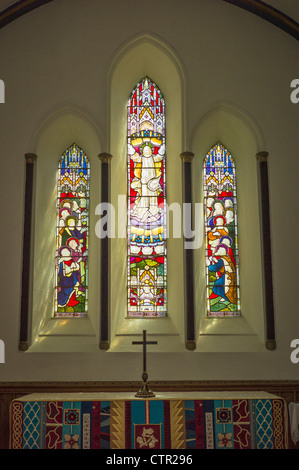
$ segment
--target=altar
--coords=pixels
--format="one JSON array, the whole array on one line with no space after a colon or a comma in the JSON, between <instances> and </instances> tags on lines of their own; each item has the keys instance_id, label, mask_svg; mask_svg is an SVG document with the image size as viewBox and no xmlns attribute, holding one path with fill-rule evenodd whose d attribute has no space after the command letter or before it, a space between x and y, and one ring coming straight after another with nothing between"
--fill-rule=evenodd
<instances>
[{"instance_id":1,"label":"altar","mask_svg":"<svg viewBox=\"0 0 299 470\"><path fill-rule=\"evenodd\" d=\"M30 394L12 401L10 407L10 449L196 449L287 449L288 414L285 401L280 397L264 392L239 392L156 392L154 397L144 399L136 398L133 392L65 393Z\"/></svg>"}]
</instances>

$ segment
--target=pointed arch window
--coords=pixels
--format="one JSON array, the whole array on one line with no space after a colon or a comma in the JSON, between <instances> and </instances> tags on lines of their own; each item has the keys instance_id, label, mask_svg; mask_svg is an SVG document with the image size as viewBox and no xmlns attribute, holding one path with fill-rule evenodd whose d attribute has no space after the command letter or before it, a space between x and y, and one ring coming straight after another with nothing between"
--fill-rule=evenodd
<instances>
[{"instance_id":1,"label":"pointed arch window","mask_svg":"<svg viewBox=\"0 0 299 470\"><path fill-rule=\"evenodd\" d=\"M89 197L90 175L90 165L87 157L81 148L73 143L63 154L59 161L58 170L57 195L57 220L56 243L56 255L55 298L54 317L70 318L86 316L88 299L88 249L89 227Z\"/></svg>"},{"instance_id":2,"label":"pointed arch window","mask_svg":"<svg viewBox=\"0 0 299 470\"><path fill-rule=\"evenodd\" d=\"M204 161L204 203L205 225L205 244L207 295L207 316L214 317L240 316L239 267L237 221L237 196L235 162L230 153L221 143L217 143L207 154Z\"/></svg>"},{"instance_id":3,"label":"pointed arch window","mask_svg":"<svg viewBox=\"0 0 299 470\"><path fill-rule=\"evenodd\" d=\"M167 272L166 253L166 192L165 129L165 103L161 92L155 83L146 76L132 91L128 103L127 126L128 171L127 175L128 191L128 260L127 264L128 288L128 317L162 317L167 315L167 289L166 276Z\"/></svg>"}]
</instances>

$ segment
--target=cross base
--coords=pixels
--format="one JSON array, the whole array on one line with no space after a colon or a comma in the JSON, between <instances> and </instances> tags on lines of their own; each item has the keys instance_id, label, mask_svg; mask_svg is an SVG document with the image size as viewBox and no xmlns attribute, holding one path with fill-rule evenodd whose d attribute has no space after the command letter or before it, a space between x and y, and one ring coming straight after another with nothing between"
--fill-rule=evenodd
<instances>
[{"instance_id":1,"label":"cross base","mask_svg":"<svg viewBox=\"0 0 299 470\"><path fill-rule=\"evenodd\" d=\"M142 386L141 387L137 393L136 392L135 397L142 398L144 398L155 397L155 396L154 392L151 391L148 386L147 382L143 382Z\"/></svg>"}]
</instances>

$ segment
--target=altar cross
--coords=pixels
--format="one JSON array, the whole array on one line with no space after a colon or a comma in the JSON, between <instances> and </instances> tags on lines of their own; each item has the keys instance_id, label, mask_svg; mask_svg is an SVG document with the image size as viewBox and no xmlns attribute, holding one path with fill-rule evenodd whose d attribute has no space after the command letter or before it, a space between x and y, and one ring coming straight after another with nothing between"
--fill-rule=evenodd
<instances>
[{"instance_id":1,"label":"altar cross","mask_svg":"<svg viewBox=\"0 0 299 470\"><path fill-rule=\"evenodd\" d=\"M142 388L137 392L136 396L143 397L147 397L154 396L153 392L152 392L148 389L147 382L148 376L147 372L146 353L146 346L152 344L157 344L157 341L147 341L146 338L146 330L143 330L143 341L133 341L132 344L135 345L143 345L143 372L142 376L143 384Z\"/></svg>"}]
</instances>

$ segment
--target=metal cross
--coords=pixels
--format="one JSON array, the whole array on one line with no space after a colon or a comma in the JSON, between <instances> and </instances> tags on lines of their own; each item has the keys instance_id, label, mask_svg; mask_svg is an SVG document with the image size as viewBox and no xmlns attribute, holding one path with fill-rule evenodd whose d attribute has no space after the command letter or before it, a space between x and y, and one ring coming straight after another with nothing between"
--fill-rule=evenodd
<instances>
[{"instance_id":1,"label":"metal cross","mask_svg":"<svg viewBox=\"0 0 299 470\"><path fill-rule=\"evenodd\" d=\"M151 344L157 344L157 341L147 341L146 338L146 330L143 330L143 341L135 341L131 343L134 345L143 345L143 373L142 375L143 385L139 391L135 396L140 397L145 397L156 396L148 389L147 382L148 376L147 372L146 355L146 345Z\"/></svg>"}]
</instances>

